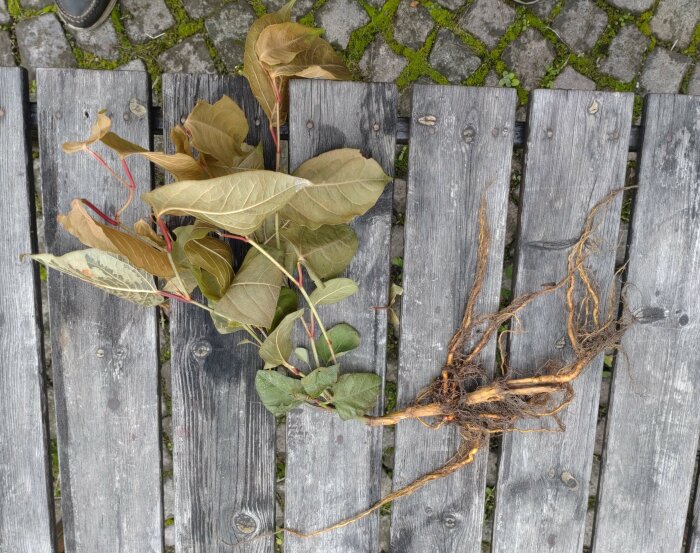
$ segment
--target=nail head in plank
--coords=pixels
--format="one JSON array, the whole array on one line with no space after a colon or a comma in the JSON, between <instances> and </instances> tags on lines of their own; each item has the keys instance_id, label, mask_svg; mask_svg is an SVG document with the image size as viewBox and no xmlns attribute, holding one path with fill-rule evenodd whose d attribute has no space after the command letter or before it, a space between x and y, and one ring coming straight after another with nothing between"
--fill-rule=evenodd
<instances>
[{"instance_id":1,"label":"nail head in plank","mask_svg":"<svg viewBox=\"0 0 700 553\"><path fill-rule=\"evenodd\" d=\"M485 281L476 309L477 315L498 309L503 258L516 100L515 90L417 85L414 90L409 165L403 280L404 289L399 357L398 404L405 407L438 375L446 360L448 343L462 320L467 296L473 284L476 265L479 230L479 211L482 198L487 202L487 219L491 236ZM486 445L473 464L448 477L432 483L393 504L391 536L392 550L406 552L441 551L480 552L481 546L487 451ZM396 490L444 464L458 450L460 439L454 428L428 429L416 421L404 421L397 428L393 486ZM489 374L493 371L495 348L492 342L478 358Z\"/></svg>"},{"instance_id":2,"label":"nail head in plank","mask_svg":"<svg viewBox=\"0 0 700 553\"><path fill-rule=\"evenodd\" d=\"M69 277L50 271L48 285L65 544L70 553L120 553L125 551L160 552L162 548L162 507L161 503L157 333L155 310L142 309ZM100 109L108 109L115 133L146 148L150 141L149 118L135 107L150 105L150 84L146 73L39 69L36 75L46 244L49 252L58 255L83 247L57 225L56 216L69 210L71 199L84 196L111 214L126 200L126 191L88 155L63 153L61 142L87 137ZM140 194L151 186L151 170L145 159L128 160ZM147 207L137 200L124 216L126 225L149 215ZM117 167L119 163L99 144L94 147Z\"/></svg>"},{"instance_id":3,"label":"nail head in plank","mask_svg":"<svg viewBox=\"0 0 700 553\"><path fill-rule=\"evenodd\" d=\"M514 297L539 290L547 283L560 281L566 274L570 246L578 240L589 211L611 191L624 187L627 157L627 144L632 115L633 95L582 91L556 91L538 90L533 93L530 108L530 131L526 150L524 178L521 190L520 220ZM559 416L567 429L562 433L508 433L503 437L496 496L493 545L494 552L529 551L568 552L582 549L597 415L602 360L600 355L574 384L575 399ZM510 338L510 361L514 376L533 376L549 359L564 364L574 358L566 335L566 291L562 289L535 302L521 312L517 332ZM604 307L613 276L622 194L598 214L595 226L596 251L587 258L587 267L599 286ZM553 420L540 420L519 422L518 428L530 429L557 426Z\"/></svg>"},{"instance_id":4,"label":"nail head in plank","mask_svg":"<svg viewBox=\"0 0 700 553\"><path fill-rule=\"evenodd\" d=\"M31 149L28 139L27 73L21 68L0 68L0 160L0 182L5 184L0 210L0 220L4 235L0 245L0 256L3 260L0 270L0 383L0 420L4 421L0 429L0 550L16 553L53 553L53 497L48 449L48 435L46 413L45 379L41 343L41 316L39 300L37 267L30 261L21 259L21 255L36 251L36 233Z\"/></svg>"},{"instance_id":5,"label":"nail head in plank","mask_svg":"<svg viewBox=\"0 0 700 553\"><path fill-rule=\"evenodd\" d=\"M681 550L700 426L700 411L697 407L700 390L700 301L697 288L700 277L700 96L648 95L646 99L643 142L639 166L638 188L631 227L631 238L627 279L629 307L642 319L622 339L624 355L618 357L614 372L607 426L606 447L603 455L594 548L599 553L624 549L641 553Z\"/></svg>"},{"instance_id":6,"label":"nail head in plank","mask_svg":"<svg viewBox=\"0 0 700 553\"><path fill-rule=\"evenodd\" d=\"M258 535L274 530L275 420L260 402L254 386L255 374L262 364L256 348L249 345L241 346L242 334L221 335L215 329L207 312L197 308L175 303L172 307L171 323L174 454L176 547L181 551L208 553L228 551L231 544L253 540L235 548L242 553L273 552L275 538L253 539ZM267 121L244 78L210 75L167 74L163 76L163 108L166 146L169 151L175 150L170 139L170 129L192 110L198 99L213 103L227 94L245 111L250 127L248 143L257 144L262 140L266 145L266 159L272 151Z\"/></svg>"},{"instance_id":7,"label":"nail head in plank","mask_svg":"<svg viewBox=\"0 0 700 553\"><path fill-rule=\"evenodd\" d=\"M286 503L285 526L304 531L317 530L361 511L379 499L381 472L381 430L369 428L356 421L341 421L336 414L304 408L292 411L287 418ZM292 81L290 88L290 164L292 171L307 159L336 148L360 148L364 155L373 157L391 176L394 163L397 93L394 85L308 80ZM340 359L341 372L373 371L383 377L385 366L387 321L385 311L371 308L387 304L389 285L389 243L391 220L391 186L388 186L374 207L351 224L359 237L359 249L346 274L359 283L359 292L341 303L322 310L321 315L327 328L345 321L360 331L362 346ZM378 517L376 513L348 527L315 538L303 540L285 535L285 551L289 553L332 551L339 553L374 552L378 550Z\"/></svg>"}]
</instances>

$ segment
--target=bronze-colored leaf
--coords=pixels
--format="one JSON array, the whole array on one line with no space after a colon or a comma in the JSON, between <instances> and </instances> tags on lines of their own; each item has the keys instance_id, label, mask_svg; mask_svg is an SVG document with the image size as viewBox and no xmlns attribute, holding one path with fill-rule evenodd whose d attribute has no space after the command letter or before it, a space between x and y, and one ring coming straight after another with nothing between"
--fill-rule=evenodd
<instances>
[{"instance_id":1,"label":"bronze-colored leaf","mask_svg":"<svg viewBox=\"0 0 700 553\"><path fill-rule=\"evenodd\" d=\"M133 226L134 230L138 235L147 240L158 246L165 246L165 241L162 236L158 235L153 229L149 223L144 219L139 219Z\"/></svg>"},{"instance_id":2,"label":"bronze-colored leaf","mask_svg":"<svg viewBox=\"0 0 700 553\"><path fill-rule=\"evenodd\" d=\"M176 181L191 180L199 180L207 178L207 175L203 172L202 168L197 161L188 155L183 153L167 154L160 152L148 152L146 151L139 154L166 171L172 174Z\"/></svg>"},{"instance_id":3,"label":"bronze-colored leaf","mask_svg":"<svg viewBox=\"0 0 700 553\"><path fill-rule=\"evenodd\" d=\"M291 0L276 12L262 16L251 25L246 38L244 54L244 74L248 81L252 91L270 121L274 122L273 114L276 96L271 79L257 56L255 46L260 35L265 28L272 25L290 21L292 8L296 0ZM280 124L286 122L287 90L286 79L279 84L282 109L279 114Z\"/></svg>"},{"instance_id":4,"label":"bronze-colored leaf","mask_svg":"<svg viewBox=\"0 0 700 553\"><path fill-rule=\"evenodd\" d=\"M124 159L130 155L148 152L146 149L123 138L113 132L107 132L99 139L103 144L114 151L120 158Z\"/></svg>"},{"instance_id":5,"label":"bronze-colored leaf","mask_svg":"<svg viewBox=\"0 0 700 553\"><path fill-rule=\"evenodd\" d=\"M199 152L207 154L228 165L232 164L234 157L245 155L241 147L244 142L249 129L245 114L235 102L227 96L224 96L213 105L200 100L187 118L184 125L191 137L191 143Z\"/></svg>"},{"instance_id":6,"label":"bronze-colored leaf","mask_svg":"<svg viewBox=\"0 0 700 553\"><path fill-rule=\"evenodd\" d=\"M322 34L324 30L311 28L294 22L285 22L267 26L260 34L255 46L256 53L260 61L267 66L290 63L298 54L311 46L315 38Z\"/></svg>"},{"instance_id":7,"label":"bronze-colored leaf","mask_svg":"<svg viewBox=\"0 0 700 553\"><path fill-rule=\"evenodd\" d=\"M95 221L87 212L80 199L74 199L71 203L71 210L66 214L57 215L57 222L70 234L76 238L83 244L89 247L113 253L121 253L105 234L102 226Z\"/></svg>"},{"instance_id":8,"label":"bronze-colored leaf","mask_svg":"<svg viewBox=\"0 0 700 553\"><path fill-rule=\"evenodd\" d=\"M62 148L66 153L74 153L85 149L87 146L96 142L109 132L111 125L111 119L106 114L105 110L101 110L98 114L96 122L92 125L90 137L83 141L70 141L63 143Z\"/></svg>"},{"instance_id":9,"label":"bronze-colored leaf","mask_svg":"<svg viewBox=\"0 0 700 553\"><path fill-rule=\"evenodd\" d=\"M269 68L270 75L274 78L287 78L292 77L329 79L334 80L350 80L352 76L341 57L335 51L329 43L320 37L316 37L310 46L295 57L290 62L273 66Z\"/></svg>"},{"instance_id":10,"label":"bronze-colored leaf","mask_svg":"<svg viewBox=\"0 0 700 553\"><path fill-rule=\"evenodd\" d=\"M174 272L170 264L167 253L148 244L136 237L106 225L100 225L105 235L123 256L125 257L135 266L146 271L151 274L163 278L170 278L174 276Z\"/></svg>"},{"instance_id":11,"label":"bronze-colored leaf","mask_svg":"<svg viewBox=\"0 0 700 553\"><path fill-rule=\"evenodd\" d=\"M175 148L176 153L182 153L187 155L192 156L192 151L189 139L184 129L181 125L175 125L171 130L170 136Z\"/></svg>"}]
</instances>

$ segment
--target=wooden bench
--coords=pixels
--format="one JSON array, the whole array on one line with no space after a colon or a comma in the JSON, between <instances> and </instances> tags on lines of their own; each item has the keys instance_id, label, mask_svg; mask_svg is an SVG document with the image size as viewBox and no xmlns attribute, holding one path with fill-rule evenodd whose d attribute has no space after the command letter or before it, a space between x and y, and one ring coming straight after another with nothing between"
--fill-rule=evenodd
<instances>
[{"instance_id":1,"label":"wooden bench","mask_svg":"<svg viewBox=\"0 0 700 553\"><path fill-rule=\"evenodd\" d=\"M700 96L647 95L642 129L632 135L633 95L609 92L536 90L531 94L516 250L514 294L526 293L563 276L568 247L577 238L587 211L611 190L624 186L630 143L639 151L626 276L630 305L643 321L628 332L613 372L592 547L595 553L700 552L700 502L692 503L700 421ZM55 224L73 197L85 197L112 209L123 192L86 156L66 156L60 142L84 136L100 108L109 109L117 133L144 146L152 145L151 88L147 73L38 70L36 110L43 196L35 199L32 174L31 121L26 74L20 69L0 67L0 220L4 234L0 247L0 553L52 553L56 552L38 270L18 256L36 249L35 203L42 204L47 250L61 254L79 245ZM67 553L161 553L163 538L158 312L140 309L57 274L48 275L48 294L65 546ZM429 86L415 87L411 117L401 332L398 368L398 404L405 405L437 375L472 282L478 232L478 204L486 188L492 241L481 311L499 307L512 157L519 130L514 89ZM183 553L273 552L273 536L247 541L275 528L275 420L258 401L252 380L261 362L250 346L238 346L238 336L219 336L203 313L175 304L170 315L176 551ZM576 398L563 415L564 433L510 433L501 440L492 537L483 536L487 451L467 468L392 505L390 542L394 552L480 552L485 538L495 553L581 552L583 547L603 364L600 357L575 384ZM383 432L303 407L287 416L285 526L307 532L361 511L380 498ZM395 85L295 80L290 89L289 167L331 148L358 147L393 173L397 133L406 133L405 120L398 119ZM390 281L389 242L393 194L388 188L374 209L353 224L362 244L348 274L360 283L360 293L340 309L325 311L327 322L347 321L360 330L363 345L348 357L347 367L384 375L387 351L387 313L370 308L386 304ZM168 130L202 98L213 102L226 93L240 103L252 124L250 142L264 141L269 158L267 124L242 78L206 75L163 75L162 128L166 148L172 150ZM519 375L537 370L546 359L568 355L560 297L551 297L521 316L523 331L510 337L511 363ZM397 427L392 486L399 487L448 460L459 439L453 429L429 430L414 422L403 422ZM353 525L312 539L284 538L284 552L379 552L379 513L374 513ZM612 282L622 200L620 196L598 221L599 249L593 269L600 283ZM153 169L137 160L131 168L143 191L152 186ZM494 346L485 350L481 362L494 366Z\"/></svg>"}]
</instances>

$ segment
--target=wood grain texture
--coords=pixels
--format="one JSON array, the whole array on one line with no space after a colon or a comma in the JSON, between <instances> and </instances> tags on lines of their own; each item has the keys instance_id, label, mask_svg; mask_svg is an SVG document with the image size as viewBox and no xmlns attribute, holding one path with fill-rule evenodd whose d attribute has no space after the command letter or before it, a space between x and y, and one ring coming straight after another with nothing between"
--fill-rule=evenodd
<instances>
[{"instance_id":1,"label":"wood grain texture","mask_svg":"<svg viewBox=\"0 0 700 553\"><path fill-rule=\"evenodd\" d=\"M0 68L0 163L0 183L4 183L3 200L0 204L0 220L4 233L0 246L0 332L0 433L0 553L53 553L53 503L46 414L45 379L41 341L41 322L37 267L29 261L20 259L20 255L36 251L36 234L31 148L28 139L27 79L24 70L17 68Z\"/></svg>"},{"instance_id":2,"label":"wood grain texture","mask_svg":"<svg viewBox=\"0 0 700 553\"><path fill-rule=\"evenodd\" d=\"M437 86L416 86L414 90L406 215L401 332L399 356L398 397L399 407L411 403L419 392L437 376L445 361L449 341L462 320L467 296L473 284L479 232L479 208L483 197L487 202L487 217L491 238L485 282L476 309L476 314L494 311L499 305L516 99L515 90ZM487 454L482 452L474 463L449 477L432 483L411 495L393 504L390 550L403 553L444 552L480 552ZM397 426L393 489L398 489L426 473L443 465L458 450L460 439L454 428L431 430L414 421L405 421ZM477 358L490 374L493 369L495 350L493 342ZM437 119L435 125L426 125L421 122L431 115Z\"/></svg>"},{"instance_id":3,"label":"wood grain texture","mask_svg":"<svg viewBox=\"0 0 700 553\"><path fill-rule=\"evenodd\" d=\"M578 240L589 211L611 191L624 186L633 96L628 94L581 91L556 91L536 90L530 104L529 130L521 195L514 296L539 290L546 283L559 281L566 273L569 247ZM597 416L602 362L600 355L574 384L575 398L560 417L566 428L565 433L509 433L503 437L496 494L493 551L500 553L516 551L569 552L582 550ZM574 357L566 334L565 293L563 289L536 302L520 313L520 329L510 340L511 365L515 376L534 375L549 359L563 364ZM622 197L621 193L596 219L596 250L587 260L590 273L599 284L602 297L607 298L613 274ZM530 429L556 425L551 420L522 422L519 427Z\"/></svg>"},{"instance_id":4,"label":"wood grain texture","mask_svg":"<svg viewBox=\"0 0 700 553\"><path fill-rule=\"evenodd\" d=\"M255 374L262 364L255 347L238 345L245 336L238 334L220 335L213 326L209 314L199 308L178 304L172 306L171 321L175 502L176 545L179 553L229 553L232 545L274 529L275 419L260 402L254 386ZM169 138L170 129L191 111L198 99L214 102L226 94L239 104L245 112L250 125L249 143L256 144L263 138L267 143L267 120L252 95L245 79L226 76L163 75L163 107L166 145L169 151L175 150ZM269 537L236 547L239 552L273 552L274 538Z\"/></svg>"},{"instance_id":5,"label":"wood grain texture","mask_svg":"<svg viewBox=\"0 0 700 553\"><path fill-rule=\"evenodd\" d=\"M320 529L366 508L379 498L381 473L381 431L369 428L355 421L342 422L337 415L305 408L292 411L287 418L287 446L285 526L304 531ZM388 175L393 175L397 93L394 85L306 80L297 80L290 84L290 169L295 170L303 161L329 150L345 147L360 148L364 155L374 157ZM385 311L371 308L387 304L389 287L389 248L392 186L388 186L375 206L368 213L352 222L361 244L346 274L359 283L359 293L341 303L321 309L321 315L327 327L346 321L359 331L362 341L360 347L341 359L341 372L371 371L383 377L385 368L387 320ZM378 552L378 517L376 513L351 526L316 538L302 540L286 536L284 548L287 553L330 551L341 553ZM380 413L382 401L373 412Z\"/></svg>"},{"instance_id":6,"label":"wood grain texture","mask_svg":"<svg viewBox=\"0 0 700 553\"><path fill-rule=\"evenodd\" d=\"M127 551L154 553L162 551L162 518L156 311L137 307L73 279L53 272L49 273L49 302L64 529L66 550L71 553L123 553ZM77 241L57 226L56 215L68 211L71 199L84 196L108 213L113 213L126 199L126 190L86 154L66 155L60 148L62 141L86 138L100 109L108 109L116 133L144 147L149 147L149 122L136 105L147 107L150 102L150 87L147 73L38 69L37 74L37 97L46 240L48 252L59 255L81 247ZM151 169L143 159L128 161L140 193L151 188ZM149 214L145 205L137 201L122 220L128 224ZM118 163L100 144L94 147L116 167Z\"/></svg>"},{"instance_id":7,"label":"wood grain texture","mask_svg":"<svg viewBox=\"0 0 700 553\"><path fill-rule=\"evenodd\" d=\"M700 553L700 496L697 491L700 480L700 475L699 473L695 488L695 500L693 513L691 515L689 542L687 553Z\"/></svg>"},{"instance_id":8,"label":"wood grain texture","mask_svg":"<svg viewBox=\"0 0 700 553\"><path fill-rule=\"evenodd\" d=\"M647 95L644 121L644 135L639 170L638 190L632 223L628 275L628 298L630 307L642 320L625 335L622 343L628 362L620 355L613 374L612 387L593 548L598 553L621 550L649 553L681 550L700 426L698 399L700 392L700 299L696 288L700 278L700 96Z\"/></svg>"}]
</instances>

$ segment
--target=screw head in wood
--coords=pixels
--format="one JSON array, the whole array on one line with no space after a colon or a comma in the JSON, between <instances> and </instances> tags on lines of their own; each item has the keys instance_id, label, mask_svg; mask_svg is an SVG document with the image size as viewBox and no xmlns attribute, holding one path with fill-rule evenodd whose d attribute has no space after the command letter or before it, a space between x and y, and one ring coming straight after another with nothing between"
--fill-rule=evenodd
<instances>
[{"instance_id":1,"label":"screw head in wood","mask_svg":"<svg viewBox=\"0 0 700 553\"><path fill-rule=\"evenodd\" d=\"M98 348L95 353L98 358L103 358L105 354L105 350L102 348Z\"/></svg>"},{"instance_id":2,"label":"screw head in wood","mask_svg":"<svg viewBox=\"0 0 700 553\"><path fill-rule=\"evenodd\" d=\"M380 126L379 123L375 122L372 126L372 130L375 132L378 132L380 130Z\"/></svg>"},{"instance_id":3,"label":"screw head in wood","mask_svg":"<svg viewBox=\"0 0 700 553\"><path fill-rule=\"evenodd\" d=\"M554 133L553 129L549 128L546 130L546 134L547 138L552 138Z\"/></svg>"},{"instance_id":4,"label":"screw head in wood","mask_svg":"<svg viewBox=\"0 0 700 553\"><path fill-rule=\"evenodd\" d=\"M314 127L314 122L312 120L308 120L306 124L306 128L309 129L313 129Z\"/></svg>"}]
</instances>

